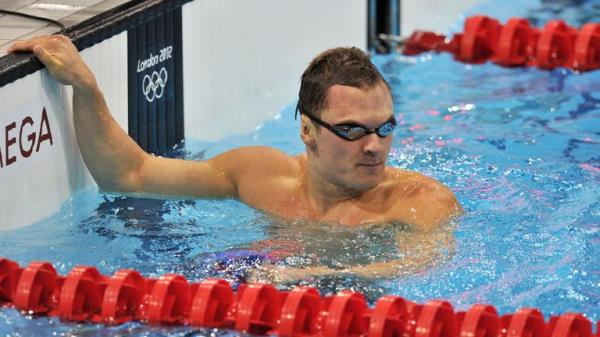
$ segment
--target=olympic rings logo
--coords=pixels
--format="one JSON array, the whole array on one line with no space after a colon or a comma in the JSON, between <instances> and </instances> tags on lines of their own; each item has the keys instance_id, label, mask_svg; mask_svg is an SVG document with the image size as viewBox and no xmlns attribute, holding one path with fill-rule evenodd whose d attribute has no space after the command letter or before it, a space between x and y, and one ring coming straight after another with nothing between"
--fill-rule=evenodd
<instances>
[{"instance_id":1,"label":"olympic rings logo","mask_svg":"<svg viewBox=\"0 0 600 337\"><path fill-rule=\"evenodd\" d=\"M151 75L145 74L143 80L142 87L142 91L148 102L152 102L156 99L159 99L163 96L166 84L167 84L168 74L166 69L163 66L159 72L153 71Z\"/></svg>"}]
</instances>

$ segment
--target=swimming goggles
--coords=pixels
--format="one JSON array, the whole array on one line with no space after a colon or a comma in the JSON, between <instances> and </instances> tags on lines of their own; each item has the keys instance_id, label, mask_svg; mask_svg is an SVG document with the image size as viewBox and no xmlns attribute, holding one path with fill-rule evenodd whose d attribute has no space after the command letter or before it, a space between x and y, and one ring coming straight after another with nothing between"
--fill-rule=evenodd
<instances>
[{"instance_id":1,"label":"swimming goggles","mask_svg":"<svg viewBox=\"0 0 600 337\"><path fill-rule=\"evenodd\" d=\"M397 124L396 120L393 116L378 127L373 129L369 129L361 125L351 123L343 124L337 124L333 125L323 121L314 115L309 114L305 114L306 116L319 125L324 127L343 139L350 141L358 140L371 133L375 133L382 138L386 137L392 134Z\"/></svg>"}]
</instances>

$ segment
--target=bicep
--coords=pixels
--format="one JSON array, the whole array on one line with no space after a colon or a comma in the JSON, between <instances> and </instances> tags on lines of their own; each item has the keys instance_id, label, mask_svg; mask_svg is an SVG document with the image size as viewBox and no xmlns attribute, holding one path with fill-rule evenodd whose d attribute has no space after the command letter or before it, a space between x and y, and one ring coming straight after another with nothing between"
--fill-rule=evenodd
<instances>
[{"instance_id":1,"label":"bicep","mask_svg":"<svg viewBox=\"0 0 600 337\"><path fill-rule=\"evenodd\" d=\"M265 180L281 173L281 167L275 163L283 162L281 157L285 155L277 150L265 147L245 147L231 150L204 161L194 161L156 157L148 155L138 170L130 177L132 188L130 192L138 192L159 195L193 197L225 198L229 197L240 198L240 189L249 184L264 184Z\"/></svg>"},{"instance_id":2,"label":"bicep","mask_svg":"<svg viewBox=\"0 0 600 337\"><path fill-rule=\"evenodd\" d=\"M195 161L157 157L148 155L140 166L140 168L129 177L128 192L132 192L164 196L190 197L194 198L203 197L216 198L233 197L237 196L235 184L223 163L223 158L217 157L204 161Z\"/></svg>"}]
</instances>

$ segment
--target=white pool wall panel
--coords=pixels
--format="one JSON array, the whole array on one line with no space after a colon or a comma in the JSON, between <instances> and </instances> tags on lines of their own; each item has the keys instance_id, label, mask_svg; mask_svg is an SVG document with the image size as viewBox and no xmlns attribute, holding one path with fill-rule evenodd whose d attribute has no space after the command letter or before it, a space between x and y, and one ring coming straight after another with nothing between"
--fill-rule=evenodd
<instances>
[{"instance_id":1,"label":"white pool wall panel","mask_svg":"<svg viewBox=\"0 0 600 337\"><path fill-rule=\"evenodd\" d=\"M446 0L400 0L401 4L400 17L401 35L408 36L415 30L426 30L446 34L463 30L461 23L464 18L462 13L468 9L485 1L482 0L454 0L450 1Z\"/></svg>"},{"instance_id":2,"label":"white pool wall panel","mask_svg":"<svg viewBox=\"0 0 600 337\"><path fill-rule=\"evenodd\" d=\"M184 83L185 131L186 137L203 140L218 140L230 135L250 132L265 120L274 116L286 105L292 103L297 97L300 76L312 58L325 49L341 46L355 46L365 49L367 41L366 2L362 0L347 0L343 2L332 0L266 0L258 1L236 0L202 0L184 4L182 18L184 51L183 58L185 72Z\"/></svg>"}]
</instances>

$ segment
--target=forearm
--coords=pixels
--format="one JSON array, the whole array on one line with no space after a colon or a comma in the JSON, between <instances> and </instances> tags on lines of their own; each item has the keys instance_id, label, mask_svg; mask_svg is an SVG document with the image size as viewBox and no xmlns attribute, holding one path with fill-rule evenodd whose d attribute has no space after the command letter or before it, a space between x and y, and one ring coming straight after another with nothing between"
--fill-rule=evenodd
<instances>
[{"instance_id":1,"label":"forearm","mask_svg":"<svg viewBox=\"0 0 600 337\"><path fill-rule=\"evenodd\" d=\"M113 191L131 192L135 190L136 176L147 155L128 135L118 124L110 113L102 93L96 84L95 80L92 78L79 85L73 85L73 108L76 137L84 160L87 166L100 188Z\"/></svg>"},{"instance_id":2,"label":"forearm","mask_svg":"<svg viewBox=\"0 0 600 337\"><path fill-rule=\"evenodd\" d=\"M333 276L347 275L373 279L390 278L396 277L401 275L412 274L427 267L433 261L429 260L416 261L414 260L408 261L399 259L389 260L390 261L379 262L363 265L355 265L342 269L335 269L324 266L315 266L299 268L283 266L264 265L251 277L256 280L266 280L270 282L286 282L309 278Z\"/></svg>"},{"instance_id":3,"label":"forearm","mask_svg":"<svg viewBox=\"0 0 600 337\"><path fill-rule=\"evenodd\" d=\"M367 278L388 278L398 276L404 274L412 274L422 269L427 265L427 261L409 261L409 262L398 259L389 261L372 263L367 265L356 265L342 270L341 272Z\"/></svg>"}]
</instances>

